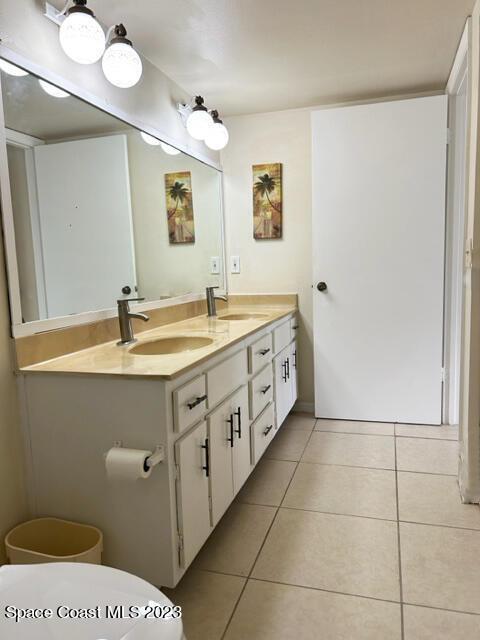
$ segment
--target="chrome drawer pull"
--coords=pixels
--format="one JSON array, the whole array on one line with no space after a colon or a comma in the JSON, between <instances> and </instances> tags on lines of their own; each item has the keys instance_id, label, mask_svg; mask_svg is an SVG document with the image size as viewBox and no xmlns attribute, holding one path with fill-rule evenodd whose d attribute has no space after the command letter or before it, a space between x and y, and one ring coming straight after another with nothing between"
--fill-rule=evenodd
<instances>
[{"instance_id":1,"label":"chrome drawer pull","mask_svg":"<svg viewBox=\"0 0 480 640\"><path fill-rule=\"evenodd\" d=\"M192 410L197 406L203 402L207 400L207 395L202 395L204 396L197 397L194 401L190 402L187 403L188 409L191 410Z\"/></svg>"},{"instance_id":2,"label":"chrome drawer pull","mask_svg":"<svg viewBox=\"0 0 480 640\"><path fill-rule=\"evenodd\" d=\"M273 425L268 426L263 432L263 435L266 436L267 436L272 429L273 427Z\"/></svg>"}]
</instances>

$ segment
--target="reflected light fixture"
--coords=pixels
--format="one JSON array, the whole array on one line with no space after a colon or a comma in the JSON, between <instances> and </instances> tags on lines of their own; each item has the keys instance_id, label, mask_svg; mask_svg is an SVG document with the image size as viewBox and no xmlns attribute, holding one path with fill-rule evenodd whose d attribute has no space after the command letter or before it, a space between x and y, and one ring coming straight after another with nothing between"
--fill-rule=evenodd
<instances>
[{"instance_id":1,"label":"reflected light fixture","mask_svg":"<svg viewBox=\"0 0 480 640\"><path fill-rule=\"evenodd\" d=\"M58 98L64 98L70 96L69 93L45 81L46 80L39 79L38 81L42 89L48 94L53 97Z\"/></svg>"},{"instance_id":2,"label":"reflected light fixture","mask_svg":"<svg viewBox=\"0 0 480 640\"><path fill-rule=\"evenodd\" d=\"M153 146L157 146L161 144L159 140L151 135L141 131L140 134L143 140L148 144Z\"/></svg>"},{"instance_id":3,"label":"reflected light fixture","mask_svg":"<svg viewBox=\"0 0 480 640\"><path fill-rule=\"evenodd\" d=\"M159 142L162 149L166 154L171 155L177 155L181 153L181 151L172 146L167 144L163 142Z\"/></svg>"},{"instance_id":4,"label":"reflected light fixture","mask_svg":"<svg viewBox=\"0 0 480 640\"><path fill-rule=\"evenodd\" d=\"M219 118L218 111L212 109L211 114L213 120L213 124L209 128L205 137L205 143L211 150L221 150L227 145L229 138L228 130L227 129Z\"/></svg>"},{"instance_id":5,"label":"reflected light fixture","mask_svg":"<svg viewBox=\"0 0 480 640\"><path fill-rule=\"evenodd\" d=\"M210 126L212 126L213 122L212 118L204 104L204 99L200 96L196 96L195 99L196 106L192 110L187 119L186 124L187 131L195 140L204 140Z\"/></svg>"},{"instance_id":6,"label":"reflected light fixture","mask_svg":"<svg viewBox=\"0 0 480 640\"><path fill-rule=\"evenodd\" d=\"M0 59L0 69L9 75L19 77L21 77L29 75L28 72L5 60Z\"/></svg>"},{"instance_id":7,"label":"reflected light fixture","mask_svg":"<svg viewBox=\"0 0 480 640\"><path fill-rule=\"evenodd\" d=\"M74 6L64 12L66 16L60 27L59 36L61 46L66 55L75 62L82 64L92 64L98 61L102 56L105 50L105 35L102 28L95 18L94 13L86 7L87 0L73 0Z\"/></svg>"},{"instance_id":8,"label":"reflected light fixture","mask_svg":"<svg viewBox=\"0 0 480 640\"><path fill-rule=\"evenodd\" d=\"M129 88L137 84L142 75L142 62L140 56L133 47L132 42L126 38L127 32L123 24L114 26L114 31L115 35L110 42L103 56L102 63L103 71L108 81L115 86L122 88Z\"/></svg>"}]
</instances>

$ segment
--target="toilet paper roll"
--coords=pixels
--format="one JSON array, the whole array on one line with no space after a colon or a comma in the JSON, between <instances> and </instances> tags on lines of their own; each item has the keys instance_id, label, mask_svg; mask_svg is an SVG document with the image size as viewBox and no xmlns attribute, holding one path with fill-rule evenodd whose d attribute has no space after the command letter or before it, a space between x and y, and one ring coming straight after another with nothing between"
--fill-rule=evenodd
<instances>
[{"instance_id":1,"label":"toilet paper roll","mask_svg":"<svg viewBox=\"0 0 480 640\"><path fill-rule=\"evenodd\" d=\"M152 455L152 451L125 448L121 447L113 447L106 453L105 464L108 478L112 479L129 480L131 481L148 478L152 472L152 468L148 468L145 463L146 459Z\"/></svg>"}]
</instances>

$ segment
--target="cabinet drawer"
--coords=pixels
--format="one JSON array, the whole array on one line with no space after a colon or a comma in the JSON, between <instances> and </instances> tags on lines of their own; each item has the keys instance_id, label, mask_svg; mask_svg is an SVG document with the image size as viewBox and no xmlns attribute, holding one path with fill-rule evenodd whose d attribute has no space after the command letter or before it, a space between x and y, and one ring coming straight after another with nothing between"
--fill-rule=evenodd
<instances>
[{"instance_id":1,"label":"cabinet drawer","mask_svg":"<svg viewBox=\"0 0 480 640\"><path fill-rule=\"evenodd\" d=\"M248 349L249 373L255 373L261 370L264 365L271 360L273 347L272 340L272 334L270 333L261 338L251 345Z\"/></svg>"},{"instance_id":2,"label":"cabinet drawer","mask_svg":"<svg viewBox=\"0 0 480 640\"><path fill-rule=\"evenodd\" d=\"M249 382L250 417L253 421L273 399L273 372L272 365L269 364Z\"/></svg>"},{"instance_id":3,"label":"cabinet drawer","mask_svg":"<svg viewBox=\"0 0 480 640\"><path fill-rule=\"evenodd\" d=\"M213 407L220 401L226 397L245 382L247 374L247 352L245 348L244 350L238 352L207 372L207 386L209 407Z\"/></svg>"},{"instance_id":4,"label":"cabinet drawer","mask_svg":"<svg viewBox=\"0 0 480 640\"><path fill-rule=\"evenodd\" d=\"M273 333L273 340L274 352L278 353L287 346L290 342L292 338L291 333L291 324L290 319L272 331Z\"/></svg>"},{"instance_id":5,"label":"cabinet drawer","mask_svg":"<svg viewBox=\"0 0 480 640\"><path fill-rule=\"evenodd\" d=\"M263 454L267 446L269 445L276 433L274 419L274 403L272 402L257 419L251 426L252 465L256 465Z\"/></svg>"},{"instance_id":6,"label":"cabinet drawer","mask_svg":"<svg viewBox=\"0 0 480 640\"><path fill-rule=\"evenodd\" d=\"M206 411L207 405L206 379L204 373L192 380L173 392L173 401L174 429L178 432L182 432L200 419Z\"/></svg>"}]
</instances>

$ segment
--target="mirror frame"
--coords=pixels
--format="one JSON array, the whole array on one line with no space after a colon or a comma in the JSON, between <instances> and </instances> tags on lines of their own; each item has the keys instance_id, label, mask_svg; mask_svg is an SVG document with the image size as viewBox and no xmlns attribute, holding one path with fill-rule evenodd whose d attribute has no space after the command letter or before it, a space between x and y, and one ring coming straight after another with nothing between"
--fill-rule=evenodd
<instances>
[{"instance_id":1,"label":"mirror frame","mask_svg":"<svg viewBox=\"0 0 480 640\"><path fill-rule=\"evenodd\" d=\"M16 338L51 330L85 324L117 316L116 307L23 323L22 318L19 277L16 250L13 212L8 164L2 89L0 82L0 204L10 309L12 337ZM120 109L77 85L38 65L22 55L11 50L0 42L0 57L26 70L33 75L43 79L63 89L75 97L139 130L147 133L175 147L187 155L219 171L220 178L221 236L222 240L221 255L223 263L223 282L220 286L220 293L226 295L228 292L227 279L225 221L223 172L220 164L200 153L194 152L154 127L138 120L135 116ZM149 301L137 304L134 310L145 311L205 299L205 292L187 294L166 299Z\"/></svg>"}]
</instances>

